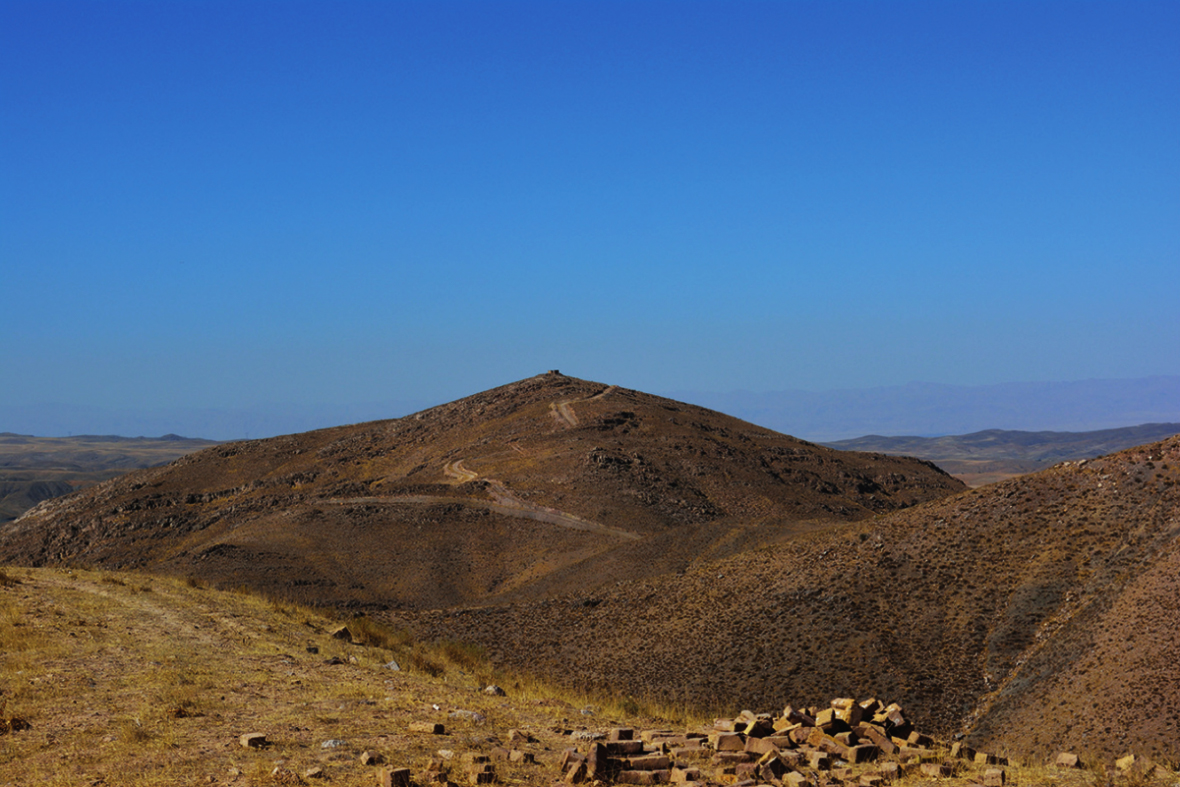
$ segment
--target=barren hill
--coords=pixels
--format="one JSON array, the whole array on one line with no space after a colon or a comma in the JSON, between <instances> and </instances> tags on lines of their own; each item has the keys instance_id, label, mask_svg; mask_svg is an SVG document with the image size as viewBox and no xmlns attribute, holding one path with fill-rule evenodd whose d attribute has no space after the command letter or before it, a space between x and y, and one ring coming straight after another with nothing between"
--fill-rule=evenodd
<instances>
[{"instance_id":1,"label":"barren hill","mask_svg":"<svg viewBox=\"0 0 1180 787\"><path fill-rule=\"evenodd\" d=\"M1180 759L1180 436L1097 459L1064 465L875 518L832 528L784 544L693 567L684 573L531 604L391 616L427 637L460 638L484 645L494 660L534 669L571 685L607 686L620 694L695 704L770 708L784 694L818 704L827 696L867 693L898 698L935 734L967 733L967 741L991 750L1047 756L1064 747L1112 756L1133 751Z\"/></svg>"},{"instance_id":2,"label":"barren hill","mask_svg":"<svg viewBox=\"0 0 1180 787\"><path fill-rule=\"evenodd\" d=\"M900 509L958 491L963 485L928 463L913 459L833 451L704 409L630 390L548 373L403 418L210 448L157 469L140 471L81 493L46 503L0 530L0 562L31 565L70 564L143 568L257 588L316 604L440 608L462 603L535 599L573 588L585 590L684 569L701 558L724 556L814 529Z\"/></svg>"}]
</instances>

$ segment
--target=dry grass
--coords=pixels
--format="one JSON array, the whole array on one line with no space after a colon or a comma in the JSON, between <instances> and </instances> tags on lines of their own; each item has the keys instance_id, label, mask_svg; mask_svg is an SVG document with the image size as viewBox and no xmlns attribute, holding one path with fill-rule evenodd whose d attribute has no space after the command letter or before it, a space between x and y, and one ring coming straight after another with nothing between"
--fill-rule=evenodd
<instances>
[{"instance_id":1,"label":"dry grass","mask_svg":"<svg viewBox=\"0 0 1180 787\"><path fill-rule=\"evenodd\" d=\"M308 767L321 766L335 785L372 785L374 772L357 761L361 750L380 751L393 766L420 768L437 749L485 751L513 727L527 729L543 743L532 748L542 766L497 766L516 783L549 783L555 774L555 759L569 742L547 730L554 725L644 723L596 706L593 718L578 713L589 701L492 670L476 650L460 643L425 644L364 618L348 622L365 646L330 638L329 632L339 623L320 611L240 592L221 592L184 580L76 570L36 569L0 590L0 701L7 704L7 718L25 719L32 727L0 736L0 785L70 785L275 784L270 773L281 764L295 781ZM448 727L444 738L408 733L411 721L440 721ZM242 733L266 732L272 745L261 751L245 750L236 741ZM481 690L491 681L509 687L510 698L487 696ZM487 719L483 723L449 715L454 710L474 711ZM323 749L322 742L344 739L343 747Z\"/></svg>"},{"instance_id":2,"label":"dry grass","mask_svg":"<svg viewBox=\"0 0 1180 787\"><path fill-rule=\"evenodd\" d=\"M183 580L37 568L0 590L0 719L0 787L46 785L158 786L180 784L297 785L307 768L322 767L333 785L372 785L375 773L358 762L365 749L381 753L391 766L420 770L439 749L485 752L506 741L509 728L526 729L538 742L528 746L539 765L496 765L502 784L550 785L558 778L557 759L573 743L554 729L605 729L615 726L699 729L712 723L695 708L560 689L524 674L494 669L479 650L455 641L432 645L413 641L409 634L361 617L348 622L361 645L330 638L339 622L315 610L252 595L191 586ZM1145 787L1167 776L1009 767L1009 784L1028 785ZM237 741L245 732L264 732L272 743L263 750L246 750ZM413 721L443 722L448 734L442 737L409 733ZM979 784L982 770L970 766L941 785ZM493 682L508 690L508 698L485 695L481 689ZM913 774L897 783L903 786L928 783ZM459 710L479 713L484 721L450 715ZM339 748L322 748L327 740L345 741Z\"/></svg>"}]
</instances>

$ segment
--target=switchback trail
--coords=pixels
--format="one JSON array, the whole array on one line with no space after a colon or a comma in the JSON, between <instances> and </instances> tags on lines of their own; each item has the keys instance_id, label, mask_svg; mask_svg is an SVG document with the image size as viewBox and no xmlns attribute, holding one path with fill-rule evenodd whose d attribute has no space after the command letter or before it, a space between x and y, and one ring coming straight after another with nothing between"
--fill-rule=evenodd
<instances>
[{"instance_id":1,"label":"switchback trail","mask_svg":"<svg viewBox=\"0 0 1180 787\"><path fill-rule=\"evenodd\" d=\"M601 399L616 389L616 385L611 385L594 395L580 399L554 402L549 405L551 412L559 424L563 424L567 428L573 428L579 426L579 421L573 408L574 404Z\"/></svg>"}]
</instances>

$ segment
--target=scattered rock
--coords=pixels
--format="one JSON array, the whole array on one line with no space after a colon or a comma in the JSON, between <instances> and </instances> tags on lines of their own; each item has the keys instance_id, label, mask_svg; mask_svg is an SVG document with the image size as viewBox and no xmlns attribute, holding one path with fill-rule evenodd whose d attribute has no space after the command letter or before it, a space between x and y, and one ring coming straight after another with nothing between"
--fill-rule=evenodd
<instances>
[{"instance_id":1,"label":"scattered rock","mask_svg":"<svg viewBox=\"0 0 1180 787\"><path fill-rule=\"evenodd\" d=\"M330 634L333 639L347 640L352 641L353 635L347 625L343 625L333 630Z\"/></svg>"},{"instance_id":2,"label":"scattered rock","mask_svg":"<svg viewBox=\"0 0 1180 787\"><path fill-rule=\"evenodd\" d=\"M478 712L467 710L454 710L447 715L451 718L467 720L477 724L481 724L486 722L486 716Z\"/></svg>"},{"instance_id":3,"label":"scattered rock","mask_svg":"<svg viewBox=\"0 0 1180 787\"><path fill-rule=\"evenodd\" d=\"M494 684L489 684L483 691L484 694L491 696L499 696L501 697L506 696L506 692L500 687Z\"/></svg>"},{"instance_id":4,"label":"scattered rock","mask_svg":"<svg viewBox=\"0 0 1180 787\"><path fill-rule=\"evenodd\" d=\"M377 753L370 751L364 751L359 758L362 765L377 765L382 764L386 761L383 756Z\"/></svg>"},{"instance_id":5,"label":"scattered rock","mask_svg":"<svg viewBox=\"0 0 1180 787\"><path fill-rule=\"evenodd\" d=\"M408 729L411 732L437 735L441 735L445 734L445 728L443 724L430 722L413 722L409 724Z\"/></svg>"},{"instance_id":6,"label":"scattered rock","mask_svg":"<svg viewBox=\"0 0 1180 787\"><path fill-rule=\"evenodd\" d=\"M321 749L333 749L342 747L346 745L346 741L339 739L331 739L321 742Z\"/></svg>"},{"instance_id":7,"label":"scattered rock","mask_svg":"<svg viewBox=\"0 0 1180 787\"><path fill-rule=\"evenodd\" d=\"M395 671L401 671L400 666L396 660L392 660L383 666L386 668Z\"/></svg>"},{"instance_id":8,"label":"scattered rock","mask_svg":"<svg viewBox=\"0 0 1180 787\"><path fill-rule=\"evenodd\" d=\"M317 779L326 778L326 775L322 767L315 766L305 770L302 777L309 779Z\"/></svg>"},{"instance_id":9,"label":"scattered rock","mask_svg":"<svg viewBox=\"0 0 1180 787\"><path fill-rule=\"evenodd\" d=\"M264 733L250 733L242 734L239 739L241 746L248 748L263 748L269 745L269 741Z\"/></svg>"},{"instance_id":10,"label":"scattered rock","mask_svg":"<svg viewBox=\"0 0 1180 787\"><path fill-rule=\"evenodd\" d=\"M387 768L382 768L378 773L378 784L382 787L411 787L411 774L410 769L406 768L391 769Z\"/></svg>"}]
</instances>

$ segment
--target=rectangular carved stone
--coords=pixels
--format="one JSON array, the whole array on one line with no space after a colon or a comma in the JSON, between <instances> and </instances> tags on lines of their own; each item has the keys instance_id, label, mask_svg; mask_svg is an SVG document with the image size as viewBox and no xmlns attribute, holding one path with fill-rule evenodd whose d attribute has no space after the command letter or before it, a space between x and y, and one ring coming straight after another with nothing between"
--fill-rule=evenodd
<instances>
[{"instance_id":1,"label":"rectangular carved stone","mask_svg":"<svg viewBox=\"0 0 1180 787\"><path fill-rule=\"evenodd\" d=\"M729 733L721 733L716 740L715 747L718 752L731 751L743 751L745 747L745 742L741 735Z\"/></svg>"},{"instance_id":2,"label":"rectangular carved stone","mask_svg":"<svg viewBox=\"0 0 1180 787\"><path fill-rule=\"evenodd\" d=\"M993 768L985 771L983 775L983 783L984 787L1004 787L1005 781L1005 770L997 768Z\"/></svg>"},{"instance_id":3,"label":"rectangular carved stone","mask_svg":"<svg viewBox=\"0 0 1180 787\"><path fill-rule=\"evenodd\" d=\"M383 768L378 771L378 782L381 787L411 787L411 771L407 768L401 768L395 769Z\"/></svg>"},{"instance_id":4,"label":"rectangular carved stone","mask_svg":"<svg viewBox=\"0 0 1180 787\"><path fill-rule=\"evenodd\" d=\"M875 759L877 754L877 747L873 744L863 744L845 748L844 759L851 763L862 763L869 762Z\"/></svg>"},{"instance_id":5,"label":"rectangular carved stone","mask_svg":"<svg viewBox=\"0 0 1180 787\"><path fill-rule=\"evenodd\" d=\"M778 747L769 742L771 738L762 738L752 737L747 739L744 750L749 753L761 755L772 752L778 752Z\"/></svg>"},{"instance_id":6,"label":"rectangular carved stone","mask_svg":"<svg viewBox=\"0 0 1180 787\"><path fill-rule=\"evenodd\" d=\"M625 784L648 785L659 783L659 772L655 771L638 771L626 770L618 773L615 779L618 783Z\"/></svg>"},{"instance_id":7,"label":"rectangular carved stone","mask_svg":"<svg viewBox=\"0 0 1180 787\"><path fill-rule=\"evenodd\" d=\"M624 766L626 770L640 771L646 771L665 770L669 768L671 763L668 757L664 755L647 755L627 758L624 762Z\"/></svg>"},{"instance_id":8,"label":"rectangular carved stone","mask_svg":"<svg viewBox=\"0 0 1180 787\"><path fill-rule=\"evenodd\" d=\"M608 754L612 756L626 756L638 754L644 751L644 743L640 740L621 740L617 741L609 741L604 744Z\"/></svg>"},{"instance_id":9,"label":"rectangular carved stone","mask_svg":"<svg viewBox=\"0 0 1180 787\"><path fill-rule=\"evenodd\" d=\"M446 734L444 725L440 723L422 722L411 722L408 728L410 732L440 735Z\"/></svg>"}]
</instances>

